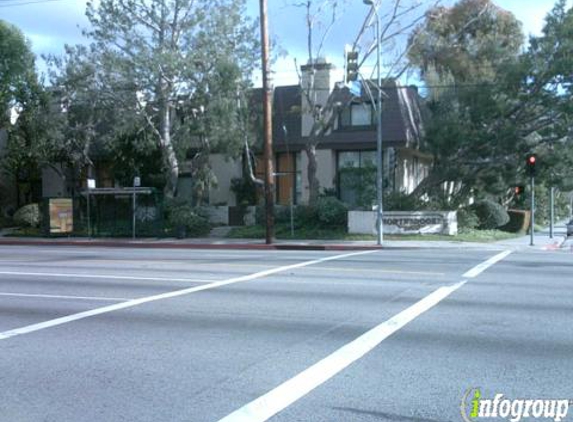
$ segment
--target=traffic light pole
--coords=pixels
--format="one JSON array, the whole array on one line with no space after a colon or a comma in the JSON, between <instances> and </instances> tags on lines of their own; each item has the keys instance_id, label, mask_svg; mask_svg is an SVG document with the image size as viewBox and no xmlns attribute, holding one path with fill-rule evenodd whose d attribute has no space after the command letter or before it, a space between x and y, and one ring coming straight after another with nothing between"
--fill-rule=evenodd
<instances>
[{"instance_id":1,"label":"traffic light pole","mask_svg":"<svg viewBox=\"0 0 573 422\"><path fill-rule=\"evenodd\" d=\"M530 211L531 215L530 222L530 246L534 246L534 240L535 212L535 178L532 174L531 179L531 198Z\"/></svg>"}]
</instances>

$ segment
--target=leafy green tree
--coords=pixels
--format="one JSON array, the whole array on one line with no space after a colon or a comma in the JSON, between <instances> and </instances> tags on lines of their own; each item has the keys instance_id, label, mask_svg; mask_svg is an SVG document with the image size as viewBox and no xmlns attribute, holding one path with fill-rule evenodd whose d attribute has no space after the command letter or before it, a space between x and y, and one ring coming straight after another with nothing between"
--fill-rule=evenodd
<instances>
[{"instance_id":1,"label":"leafy green tree","mask_svg":"<svg viewBox=\"0 0 573 422\"><path fill-rule=\"evenodd\" d=\"M511 187L524 181L524 158L527 152L541 152L569 144L568 135L572 113L569 89L571 76L567 66L573 66L570 34L572 21L563 1L558 2L548 19L543 35L531 38L529 50L521 52L519 48L518 23L511 23L507 13L481 0L463 0L451 9L441 9L434 16L438 21L427 27L419 28L428 44L426 49L413 48L411 58L420 68L423 77L429 85L430 94L428 104L433 116L427 130L428 145L436 160L430 176L419 187L415 194L429 193L433 197L441 198L446 206L455 207L463 203L471 195L497 197L502 204L511 201L513 193ZM454 51L460 51L462 59L458 64L452 57ZM457 7L474 12L466 15L454 12ZM462 23L452 24L450 19L463 16ZM475 3L474 9L467 9L470 3ZM491 12L499 16L493 20ZM499 22L499 28L491 23Z\"/></svg>"},{"instance_id":2,"label":"leafy green tree","mask_svg":"<svg viewBox=\"0 0 573 422\"><path fill-rule=\"evenodd\" d=\"M93 29L84 32L92 41L90 48L82 52L81 47L68 50L67 58L60 62L58 85L67 85L74 94L70 98L70 102L94 111L93 107L104 106L113 114L108 122L110 134L117 133L119 124L119 134L133 133L133 129L125 132L125 127L138 128L144 127L152 133L161 152L165 181L165 193L169 196L176 195L180 162L191 145L204 152L205 141L221 137L220 148L225 149L230 139L222 130L224 118L238 115L228 111L238 102L230 101L223 105L217 78L221 73L232 86L233 94L229 97L229 87L225 86L225 98L235 98L245 88L256 59L255 24L245 15L245 0L102 0L96 3L88 2L87 15ZM90 135L88 129L98 124L89 120L90 112L85 111L81 129L82 136ZM99 104L85 105L90 99L81 97L97 88ZM78 71L66 72L69 64Z\"/></svg>"},{"instance_id":3,"label":"leafy green tree","mask_svg":"<svg viewBox=\"0 0 573 422\"><path fill-rule=\"evenodd\" d=\"M426 21L410 35L411 48L408 53L411 62L419 68L422 77L432 78L432 72L439 77L435 82L461 84L466 83L489 82L495 79L501 66L506 62L515 60L521 50L524 39L520 22L510 13L498 7L491 0L462 0L451 7L439 6L428 10Z\"/></svg>"},{"instance_id":4,"label":"leafy green tree","mask_svg":"<svg viewBox=\"0 0 573 422\"><path fill-rule=\"evenodd\" d=\"M4 127L8 124L9 112L12 107L19 108L22 91L26 91L28 84L36 84L35 64L35 59L29 43L19 29L12 25L4 21L0 20L0 49L2 56L0 63L0 127Z\"/></svg>"},{"instance_id":5,"label":"leafy green tree","mask_svg":"<svg viewBox=\"0 0 573 422\"><path fill-rule=\"evenodd\" d=\"M29 178L39 177L40 169L46 164L50 165L59 158L60 152L56 147L60 138L57 122L57 117L52 112L50 96L38 79L35 69L35 58L31 52L29 43L18 29L0 20L0 46L2 53L0 64L0 128L4 127L8 135L6 147L2 155L1 168L8 176L19 177L25 176Z\"/></svg>"}]
</instances>

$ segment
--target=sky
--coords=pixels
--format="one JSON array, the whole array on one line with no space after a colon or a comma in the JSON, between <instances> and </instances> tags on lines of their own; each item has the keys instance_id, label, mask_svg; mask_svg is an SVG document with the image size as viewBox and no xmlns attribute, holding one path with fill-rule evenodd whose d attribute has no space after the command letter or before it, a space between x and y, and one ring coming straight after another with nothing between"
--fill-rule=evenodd
<instances>
[{"instance_id":1,"label":"sky","mask_svg":"<svg viewBox=\"0 0 573 422\"><path fill-rule=\"evenodd\" d=\"M33 51L38 57L37 66L41 72L45 71L45 65L39 57L43 54L62 54L64 44L86 43L81 34L81 28L87 28L89 23L85 17L86 0L0 0L0 18L20 28L31 42ZM273 40L283 53L277 57L273 67L275 85L295 84L298 80L295 61L300 65L306 61L305 47L306 41L304 10L293 6L294 0L267 0L269 9L269 28ZM346 0L346 6L339 10L341 17L334 29L330 34L324 50L327 58L341 69L344 53L344 45L353 42L368 12L368 7L360 0ZM495 4L511 12L522 22L525 35L540 35L546 14L552 9L555 0L494 0ZM254 17L258 17L259 7L259 0L247 0L247 12ZM442 0L443 5L451 4L453 0ZM255 77L256 86L260 79Z\"/></svg>"}]
</instances>

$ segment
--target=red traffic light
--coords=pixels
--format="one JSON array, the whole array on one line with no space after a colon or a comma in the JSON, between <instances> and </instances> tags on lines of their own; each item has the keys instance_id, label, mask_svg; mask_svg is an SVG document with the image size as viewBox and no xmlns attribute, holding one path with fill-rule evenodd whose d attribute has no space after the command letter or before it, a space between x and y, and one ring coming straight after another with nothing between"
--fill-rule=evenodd
<instances>
[{"instance_id":1,"label":"red traffic light","mask_svg":"<svg viewBox=\"0 0 573 422\"><path fill-rule=\"evenodd\" d=\"M531 177L534 177L536 172L536 155L534 154L528 154L526 158L526 170L527 174Z\"/></svg>"}]
</instances>

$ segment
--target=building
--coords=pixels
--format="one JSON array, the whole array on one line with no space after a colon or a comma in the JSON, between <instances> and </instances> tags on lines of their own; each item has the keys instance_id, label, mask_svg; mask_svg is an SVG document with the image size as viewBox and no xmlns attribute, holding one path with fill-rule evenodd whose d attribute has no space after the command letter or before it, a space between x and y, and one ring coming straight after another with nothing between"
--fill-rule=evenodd
<instances>
[{"instance_id":1,"label":"building","mask_svg":"<svg viewBox=\"0 0 573 422\"><path fill-rule=\"evenodd\" d=\"M343 101L349 105L337 111L331 128L321 137L316 147L317 173L321 191L327 190L351 206L367 208L375 197L376 152L377 140L375 108L370 98L377 98L376 86L372 86L370 95L363 88L361 96ZM422 100L414 86L401 86L398 81L390 80L383 83L383 151L384 191L410 193L429 173L432 157L423 150L423 123ZM273 112L273 139L276 197L277 204L307 204L309 199L308 158L305 150L314 121L306 97L310 94L297 85L276 87L274 91ZM232 178L242 177L242 164L224 159L223 155L212 155L211 164L218 181L218 187L210 191L210 204L236 205L234 196L230 189ZM348 90L337 85L333 75L333 66L321 60L313 66L307 65L302 67L302 86L308 86L309 73L314 71L314 104L326 104L336 89L348 95ZM259 89L254 95L263 98ZM262 166L258 166L258 174L262 173Z\"/></svg>"}]
</instances>

